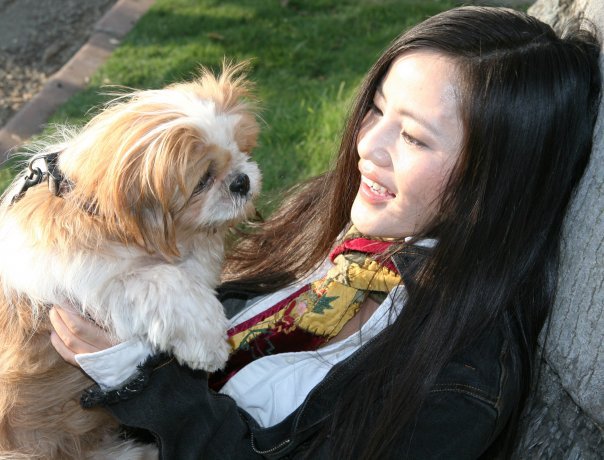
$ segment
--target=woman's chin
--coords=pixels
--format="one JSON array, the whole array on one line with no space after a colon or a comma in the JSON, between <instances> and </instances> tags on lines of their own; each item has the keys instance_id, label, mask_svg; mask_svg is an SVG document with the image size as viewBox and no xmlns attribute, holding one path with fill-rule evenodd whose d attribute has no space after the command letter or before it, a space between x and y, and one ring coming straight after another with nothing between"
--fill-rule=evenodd
<instances>
[{"instance_id":1,"label":"woman's chin","mask_svg":"<svg viewBox=\"0 0 604 460\"><path fill-rule=\"evenodd\" d=\"M368 204L361 196L357 195L351 209L351 214L350 218L352 223L360 233L368 236L394 238L400 238L414 235L409 225L405 225L403 221L383 205L379 206Z\"/></svg>"},{"instance_id":2,"label":"woman's chin","mask_svg":"<svg viewBox=\"0 0 604 460\"><path fill-rule=\"evenodd\" d=\"M380 213L363 202L363 200L357 195L351 209L351 221L358 231L367 236L381 236L381 234L384 230L384 219L381 218Z\"/></svg>"}]
</instances>

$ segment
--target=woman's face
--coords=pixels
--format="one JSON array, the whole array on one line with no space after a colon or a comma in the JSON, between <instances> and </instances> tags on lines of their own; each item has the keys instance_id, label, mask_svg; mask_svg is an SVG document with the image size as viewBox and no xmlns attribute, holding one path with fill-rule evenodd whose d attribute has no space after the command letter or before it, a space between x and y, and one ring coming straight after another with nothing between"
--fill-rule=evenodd
<instances>
[{"instance_id":1,"label":"woman's face","mask_svg":"<svg viewBox=\"0 0 604 460\"><path fill-rule=\"evenodd\" d=\"M413 51L402 55L395 60L375 93L372 107L364 118L358 137L359 170L362 176L360 187L352 207L351 219L358 230L367 235L389 237L403 237L415 235L434 215L437 209L439 195L458 157L462 140L462 127L458 111L458 100L455 81L456 69L451 59L430 51Z\"/></svg>"}]
</instances>

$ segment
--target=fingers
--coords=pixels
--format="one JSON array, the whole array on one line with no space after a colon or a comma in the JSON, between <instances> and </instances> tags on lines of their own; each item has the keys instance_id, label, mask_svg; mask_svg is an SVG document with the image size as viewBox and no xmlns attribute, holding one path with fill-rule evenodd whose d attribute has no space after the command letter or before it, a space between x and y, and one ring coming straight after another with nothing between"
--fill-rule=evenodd
<instances>
[{"instance_id":1,"label":"fingers","mask_svg":"<svg viewBox=\"0 0 604 460\"><path fill-rule=\"evenodd\" d=\"M75 354L96 352L107 348L112 345L111 341L106 331L74 312L62 309L58 307L55 307L50 310L49 317L54 330L51 334L51 342L59 354L69 363L76 365Z\"/></svg>"},{"instance_id":2,"label":"fingers","mask_svg":"<svg viewBox=\"0 0 604 460\"><path fill-rule=\"evenodd\" d=\"M51 343L55 349L64 360L74 366L79 367L79 365L75 359L75 353L66 346L62 340L55 331L52 331L50 337Z\"/></svg>"},{"instance_id":3,"label":"fingers","mask_svg":"<svg viewBox=\"0 0 604 460\"><path fill-rule=\"evenodd\" d=\"M59 324L67 328L79 342L75 345L80 347L76 351L79 353L85 353L99 351L112 346L108 333L93 322L88 320L79 314L71 310L63 309L59 307L54 307L51 311L55 311L60 320Z\"/></svg>"}]
</instances>

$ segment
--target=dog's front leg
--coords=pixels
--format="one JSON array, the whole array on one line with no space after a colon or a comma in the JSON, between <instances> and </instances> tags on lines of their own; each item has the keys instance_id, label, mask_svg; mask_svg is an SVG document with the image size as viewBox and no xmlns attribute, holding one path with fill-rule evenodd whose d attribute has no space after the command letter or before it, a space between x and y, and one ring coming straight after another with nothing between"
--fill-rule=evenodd
<instances>
[{"instance_id":1,"label":"dog's front leg","mask_svg":"<svg viewBox=\"0 0 604 460\"><path fill-rule=\"evenodd\" d=\"M139 337L149 341L158 351L172 352L178 361L195 369L202 369L213 371L221 368L228 358L229 348L226 338L226 329L227 323L222 306L215 296L213 288L205 284L203 279L196 279L180 267L168 264L142 268L111 280L104 290L101 303L106 310L106 319L109 326L120 340L127 340L134 337Z\"/></svg>"}]
</instances>

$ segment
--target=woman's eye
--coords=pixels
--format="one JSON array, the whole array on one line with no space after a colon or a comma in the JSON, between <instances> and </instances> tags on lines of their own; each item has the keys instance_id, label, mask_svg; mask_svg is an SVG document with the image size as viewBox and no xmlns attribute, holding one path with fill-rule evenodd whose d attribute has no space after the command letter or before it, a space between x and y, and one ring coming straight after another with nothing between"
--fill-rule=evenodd
<instances>
[{"instance_id":1,"label":"woman's eye","mask_svg":"<svg viewBox=\"0 0 604 460\"><path fill-rule=\"evenodd\" d=\"M401 135L404 141L409 144L418 147L426 147L426 144L420 141L414 137L408 134L407 132L403 131Z\"/></svg>"},{"instance_id":2,"label":"woman's eye","mask_svg":"<svg viewBox=\"0 0 604 460\"><path fill-rule=\"evenodd\" d=\"M381 116L383 116L383 113L377 106L374 102L372 102L369 108L370 111L376 115Z\"/></svg>"}]
</instances>

